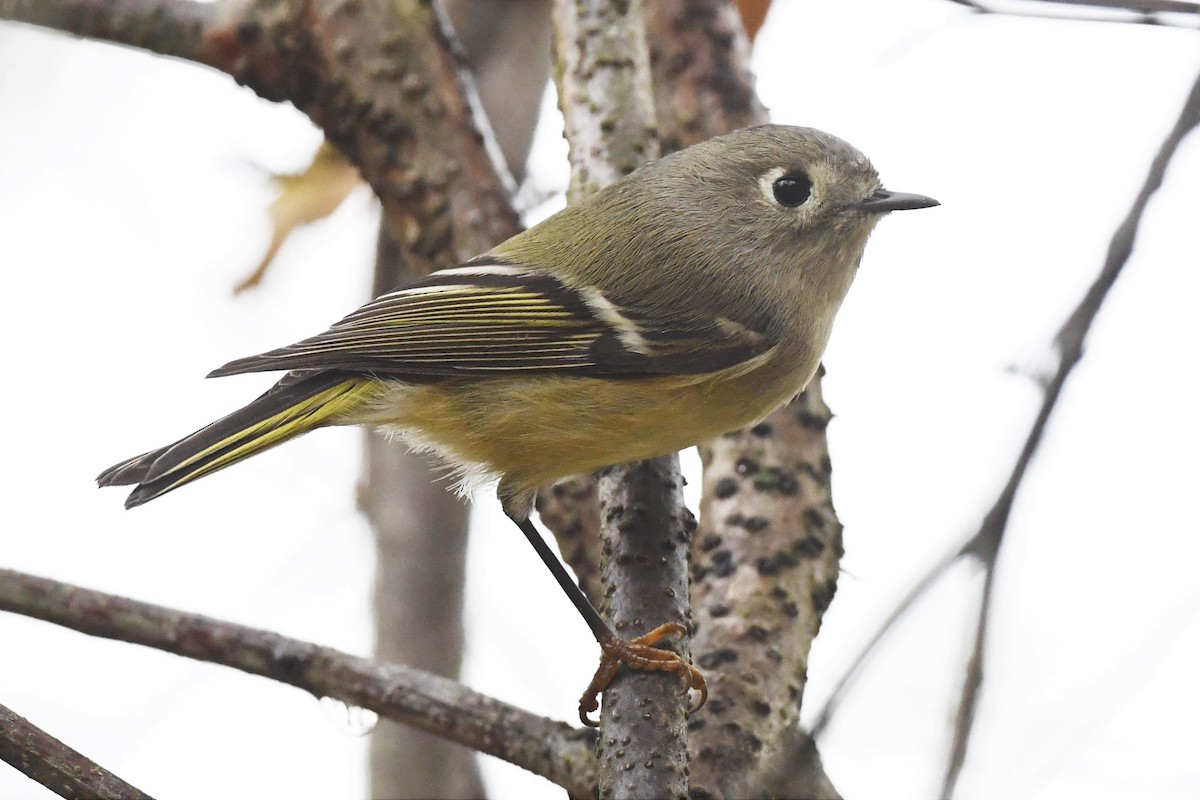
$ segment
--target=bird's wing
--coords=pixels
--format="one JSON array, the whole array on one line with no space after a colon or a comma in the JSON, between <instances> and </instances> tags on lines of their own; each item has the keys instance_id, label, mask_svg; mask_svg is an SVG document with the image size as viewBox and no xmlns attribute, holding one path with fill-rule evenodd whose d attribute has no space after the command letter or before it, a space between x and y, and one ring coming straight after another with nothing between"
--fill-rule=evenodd
<instances>
[{"instance_id":1,"label":"bird's wing","mask_svg":"<svg viewBox=\"0 0 1200 800\"><path fill-rule=\"evenodd\" d=\"M762 334L723 317L702 318L680 314L651 315L633 305L616 306L595 289L570 287L546 272L478 258L463 267L439 271L414 284L383 295L338 322L327 331L287 347L231 362L210 374L216 376L262 371L330 369L417 378L460 375L569 374L585 376L632 377L703 373L734 366L767 351L773 344Z\"/></svg>"}]
</instances>

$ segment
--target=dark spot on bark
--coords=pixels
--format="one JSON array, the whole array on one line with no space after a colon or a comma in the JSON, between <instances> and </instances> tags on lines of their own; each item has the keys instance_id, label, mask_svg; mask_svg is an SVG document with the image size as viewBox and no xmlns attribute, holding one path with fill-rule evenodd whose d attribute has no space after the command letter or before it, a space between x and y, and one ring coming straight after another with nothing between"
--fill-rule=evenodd
<instances>
[{"instance_id":1,"label":"dark spot on bark","mask_svg":"<svg viewBox=\"0 0 1200 800\"><path fill-rule=\"evenodd\" d=\"M252 21L243 21L237 25L236 30L237 38L242 44L251 45L258 41L262 33L262 27L258 22Z\"/></svg>"},{"instance_id":2,"label":"dark spot on bark","mask_svg":"<svg viewBox=\"0 0 1200 800\"><path fill-rule=\"evenodd\" d=\"M697 663L702 667L706 669L713 669L724 664L736 662L738 659L738 654L732 648L723 648L703 654L697 659Z\"/></svg>"},{"instance_id":3,"label":"dark spot on bark","mask_svg":"<svg viewBox=\"0 0 1200 800\"><path fill-rule=\"evenodd\" d=\"M832 415L817 414L806 410L798 410L796 414L796 420L801 427L811 430L818 431L823 431L827 427Z\"/></svg>"},{"instance_id":4,"label":"dark spot on bark","mask_svg":"<svg viewBox=\"0 0 1200 800\"><path fill-rule=\"evenodd\" d=\"M738 490L738 481L730 476L719 479L714 487L714 494L717 499L725 499L735 494Z\"/></svg>"},{"instance_id":5,"label":"dark spot on bark","mask_svg":"<svg viewBox=\"0 0 1200 800\"><path fill-rule=\"evenodd\" d=\"M813 558L821 554L825 548L824 542L814 536L810 535L794 542L791 549L793 553L800 557Z\"/></svg>"},{"instance_id":6,"label":"dark spot on bark","mask_svg":"<svg viewBox=\"0 0 1200 800\"><path fill-rule=\"evenodd\" d=\"M708 610L710 615L715 618L718 618L726 616L731 612L731 608L728 605L717 603L710 606Z\"/></svg>"},{"instance_id":7,"label":"dark spot on bark","mask_svg":"<svg viewBox=\"0 0 1200 800\"><path fill-rule=\"evenodd\" d=\"M706 710L713 714L723 714L731 705L729 701L718 697L716 698L710 698L706 706Z\"/></svg>"},{"instance_id":8,"label":"dark spot on bark","mask_svg":"<svg viewBox=\"0 0 1200 800\"><path fill-rule=\"evenodd\" d=\"M804 521L806 529L811 531L824 532L828 528L829 524L828 518L822 509L814 507L806 510L804 514Z\"/></svg>"},{"instance_id":9,"label":"dark spot on bark","mask_svg":"<svg viewBox=\"0 0 1200 800\"><path fill-rule=\"evenodd\" d=\"M830 581L814 587L811 594L812 603L817 612L823 614L831 604L836 592L836 581Z\"/></svg>"},{"instance_id":10,"label":"dark spot on bark","mask_svg":"<svg viewBox=\"0 0 1200 800\"><path fill-rule=\"evenodd\" d=\"M758 516L754 516L744 519L743 526L749 533L758 533L764 531L769 527L770 523L767 518Z\"/></svg>"},{"instance_id":11,"label":"dark spot on bark","mask_svg":"<svg viewBox=\"0 0 1200 800\"><path fill-rule=\"evenodd\" d=\"M272 654L275 660L276 672L279 677L296 678L301 677L307 666L307 660L298 653L286 648L277 648Z\"/></svg>"},{"instance_id":12,"label":"dark spot on bark","mask_svg":"<svg viewBox=\"0 0 1200 800\"><path fill-rule=\"evenodd\" d=\"M712 572L715 576L720 578L727 577L734 571L734 565L732 559L732 553L728 550L719 550L713 553L713 563Z\"/></svg>"}]
</instances>

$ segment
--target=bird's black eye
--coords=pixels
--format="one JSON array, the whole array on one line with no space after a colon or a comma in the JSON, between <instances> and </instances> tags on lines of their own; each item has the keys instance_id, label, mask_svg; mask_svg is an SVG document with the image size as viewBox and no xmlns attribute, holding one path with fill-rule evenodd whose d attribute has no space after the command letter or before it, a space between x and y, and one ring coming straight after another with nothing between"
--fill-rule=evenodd
<instances>
[{"instance_id":1,"label":"bird's black eye","mask_svg":"<svg viewBox=\"0 0 1200 800\"><path fill-rule=\"evenodd\" d=\"M773 194L778 203L786 207L793 208L800 206L811 196L812 182L808 175L801 171L792 171L775 180L773 184Z\"/></svg>"}]
</instances>

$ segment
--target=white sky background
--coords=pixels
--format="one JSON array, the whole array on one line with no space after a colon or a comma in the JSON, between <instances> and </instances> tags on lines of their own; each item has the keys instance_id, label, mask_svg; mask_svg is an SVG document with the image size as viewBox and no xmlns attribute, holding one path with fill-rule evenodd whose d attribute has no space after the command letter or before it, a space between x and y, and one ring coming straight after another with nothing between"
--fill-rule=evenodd
<instances>
[{"instance_id":1,"label":"white sky background","mask_svg":"<svg viewBox=\"0 0 1200 800\"><path fill-rule=\"evenodd\" d=\"M2 565L368 654L372 541L353 505L362 436L354 430L321 431L129 513L118 491L96 491L91 478L114 461L180 437L252 398L270 383L265 375L202 381L213 366L315 333L367 299L377 211L362 188L329 220L292 237L262 289L234 299L229 288L255 264L268 239L266 170L300 169L320 136L292 107L269 104L215 72L142 54L6 26L0 29L0 253L0 335L5 341ZM818 3L778 0L754 54L760 90L776 121L827 128L869 153L889 187L937 196L942 209L892 215L876 232L827 354L836 504L847 530L844 574L810 663L808 709L815 710L862 640L919 573L974 527L1006 477L1040 399L1029 374L1048 364L1050 336L1090 282L1200 64L1195 30L977 15L944 0ZM1190 137L1147 214L1132 260L1103 311L1016 506L1002 563L982 708L959 794L973 798L1193 798L1200 794L1200 688L1200 527L1196 369L1200 139ZM363 797L366 738L352 735L307 694L228 670L0 614L0 700L153 795L172 797ZM821 745L832 780L847 797L931 798L937 789L975 595L965 568L929 596L877 659ZM482 691L566 721L593 668L597 647L521 538L484 497L469 559L467 683ZM546 782L488 759L496 797L560 797ZM541 187L565 183L564 148L551 123L532 163ZM566 630L545 670L514 652L544 629ZM50 797L12 769L0 768L0 798Z\"/></svg>"}]
</instances>

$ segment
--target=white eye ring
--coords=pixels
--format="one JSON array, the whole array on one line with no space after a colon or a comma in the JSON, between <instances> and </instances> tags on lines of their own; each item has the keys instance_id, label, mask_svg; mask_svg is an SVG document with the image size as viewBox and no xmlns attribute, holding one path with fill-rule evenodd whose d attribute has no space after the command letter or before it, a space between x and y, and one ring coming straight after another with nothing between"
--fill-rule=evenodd
<instances>
[{"instance_id":1,"label":"white eye ring","mask_svg":"<svg viewBox=\"0 0 1200 800\"><path fill-rule=\"evenodd\" d=\"M769 203L773 205L779 205L774 194L774 185L777 180L785 175L787 171L784 167L775 167L760 176L758 182L761 192Z\"/></svg>"}]
</instances>

